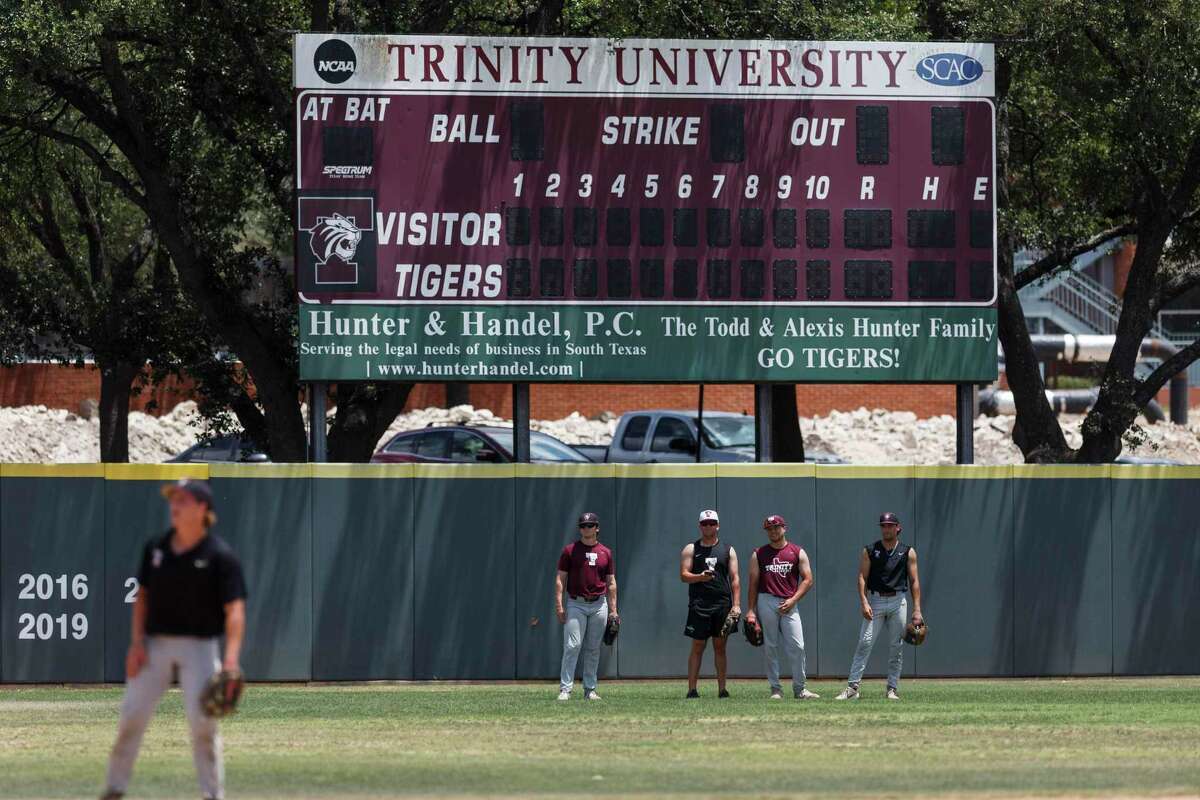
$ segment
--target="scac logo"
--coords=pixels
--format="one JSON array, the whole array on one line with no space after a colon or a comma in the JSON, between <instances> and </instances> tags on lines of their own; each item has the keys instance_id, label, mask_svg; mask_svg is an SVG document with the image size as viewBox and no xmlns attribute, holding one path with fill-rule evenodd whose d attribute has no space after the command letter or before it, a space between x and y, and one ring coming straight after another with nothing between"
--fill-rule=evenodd
<instances>
[{"instance_id":1,"label":"scac logo","mask_svg":"<svg viewBox=\"0 0 1200 800\"><path fill-rule=\"evenodd\" d=\"M352 47L345 41L338 39L332 39L324 42L317 47L314 56L314 68L320 78L328 83L339 84L344 82L353 76L357 66L357 57Z\"/></svg>"},{"instance_id":2,"label":"scac logo","mask_svg":"<svg viewBox=\"0 0 1200 800\"><path fill-rule=\"evenodd\" d=\"M351 292L374 291L376 277L375 250L377 243L374 233L374 203L371 197L302 196L299 200L299 230L307 236L307 247L300 251L298 279L301 290Z\"/></svg>"},{"instance_id":3,"label":"scac logo","mask_svg":"<svg viewBox=\"0 0 1200 800\"><path fill-rule=\"evenodd\" d=\"M918 77L931 84L942 86L960 86L972 83L983 75L983 66L978 60L965 54L951 53L942 53L925 57L917 63L916 70Z\"/></svg>"}]
</instances>

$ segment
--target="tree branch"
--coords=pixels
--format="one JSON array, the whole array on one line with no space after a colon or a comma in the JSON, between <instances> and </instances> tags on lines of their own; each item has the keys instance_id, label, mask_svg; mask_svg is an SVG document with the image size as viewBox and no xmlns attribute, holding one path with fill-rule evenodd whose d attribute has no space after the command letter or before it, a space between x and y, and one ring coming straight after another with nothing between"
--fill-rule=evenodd
<instances>
[{"instance_id":1,"label":"tree branch","mask_svg":"<svg viewBox=\"0 0 1200 800\"><path fill-rule=\"evenodd\" d=\"M1138 384L1138 388L1134 394L1133 400L1138 408L1142 407L1157 395L1158 391L1173 377L1186 369L1200 357L1200 338L1187 345L1166 360L1146 378Z\"/></svg>"},{"instance_id":2,"label":"tree branch","mask_svg":"<svg viewBox=\"0 0 1200 800\"><path fill-rule=\"evenodd\" d=\"M93 285L103 279L104 255L104 246L103 235L94 209L77 176L71 173L60 162L56 170L67 189L77 213L80 228L88 242L90 278Z\"/></svg>"},{"instance_id":3,"label":"tree branch","mask_svg":"<svg viewBox=\"0 0 1200 800\"><path fill-rule=\"evenodd\" d=\"M1126 223L1101 232L1090 238L1069 248L1058 248L1019 272L1014 279L1016 289L1018 290L1049 274L1058 268L1072 261L1077 257L1106 243L1134 232L1136 228L1135 223Z\"/></svg>"}]
</instances>

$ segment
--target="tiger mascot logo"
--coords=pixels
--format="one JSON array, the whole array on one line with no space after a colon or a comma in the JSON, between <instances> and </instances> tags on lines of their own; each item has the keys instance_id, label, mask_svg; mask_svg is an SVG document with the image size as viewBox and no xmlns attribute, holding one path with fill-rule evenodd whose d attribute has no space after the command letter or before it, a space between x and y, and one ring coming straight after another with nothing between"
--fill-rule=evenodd
<instances>
[{"instance_id":1,"label":"tiger mascot logo","mask_svg":"<svg viewBox=\"0 0 1200 800\"><path fill-rule=\"evenodd\" d=\"M362 237L362 231L349 219L337 212L333 216L319 218L317 225L311 229L310 248L320 264L326 264L332 256L347 264L351 264Z\"/></svg>"}]
</instances>

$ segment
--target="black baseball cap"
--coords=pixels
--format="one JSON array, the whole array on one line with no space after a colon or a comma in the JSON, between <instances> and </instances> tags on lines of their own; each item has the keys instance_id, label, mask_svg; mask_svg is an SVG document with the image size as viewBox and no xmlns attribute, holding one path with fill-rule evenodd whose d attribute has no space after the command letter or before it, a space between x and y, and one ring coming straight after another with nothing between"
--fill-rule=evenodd
<instances>
[{"instance_id":1,"label":"black baseball cap","mask_svg":"<svg viewBox=\"0 0 1200 800\"><path fill-rule=\"evenodd\" d=\"M213 496L211 488L208 482L204 480L184 478L172 483L163 485L161 489L162 496L169 499L177 492L185 492L211 509L213 505Z\"/></svg>"},{"instance_id":2,"label":"black baseball cap","mask_svg":"<svg viewBox=\"0 0 1200 800\"><path fill-rule=\"evenodd\" d=\"M594 524L599 525L599 519L598 515L592 512L584 512L579 516L578 523L579 525L590 524Z\"/></svg>"},{"instance_id":3,"label":"black baseball cap","mask_svg":"<svg viewBox=\"0 0 1200 800\"><path fill-rule=\"evenodd\" d=\"M900 522L897 515L892 512L885 512L880 515L879 522L880 525L887 524L895 524L899 526Z\"/></svg>"}]
</instances>

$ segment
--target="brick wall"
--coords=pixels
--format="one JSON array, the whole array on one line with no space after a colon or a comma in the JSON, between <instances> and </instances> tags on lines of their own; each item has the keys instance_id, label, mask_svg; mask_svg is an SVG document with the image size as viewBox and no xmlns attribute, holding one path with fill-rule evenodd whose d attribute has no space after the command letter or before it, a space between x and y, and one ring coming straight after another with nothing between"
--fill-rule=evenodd
<instances>
[{"instance_id":1,"label":"brick wall","mask_svg":"<svg viewBox=\"0 0 1200 800\"><path fill-rule=\"evenodd\" d=\"M86 399L99 400L100 390L100 376L97 368L90 364L79 367L59 364L30 363L0 368L0 407L38 405L78 412L81 402ZM192 387L189 382L180 382L172 379L159 386L147 387L131 399L131 410L144 411L153 400L156 406L152 413L165 413L181 402L190 398Z\"/></svg>"}]
</instances>

